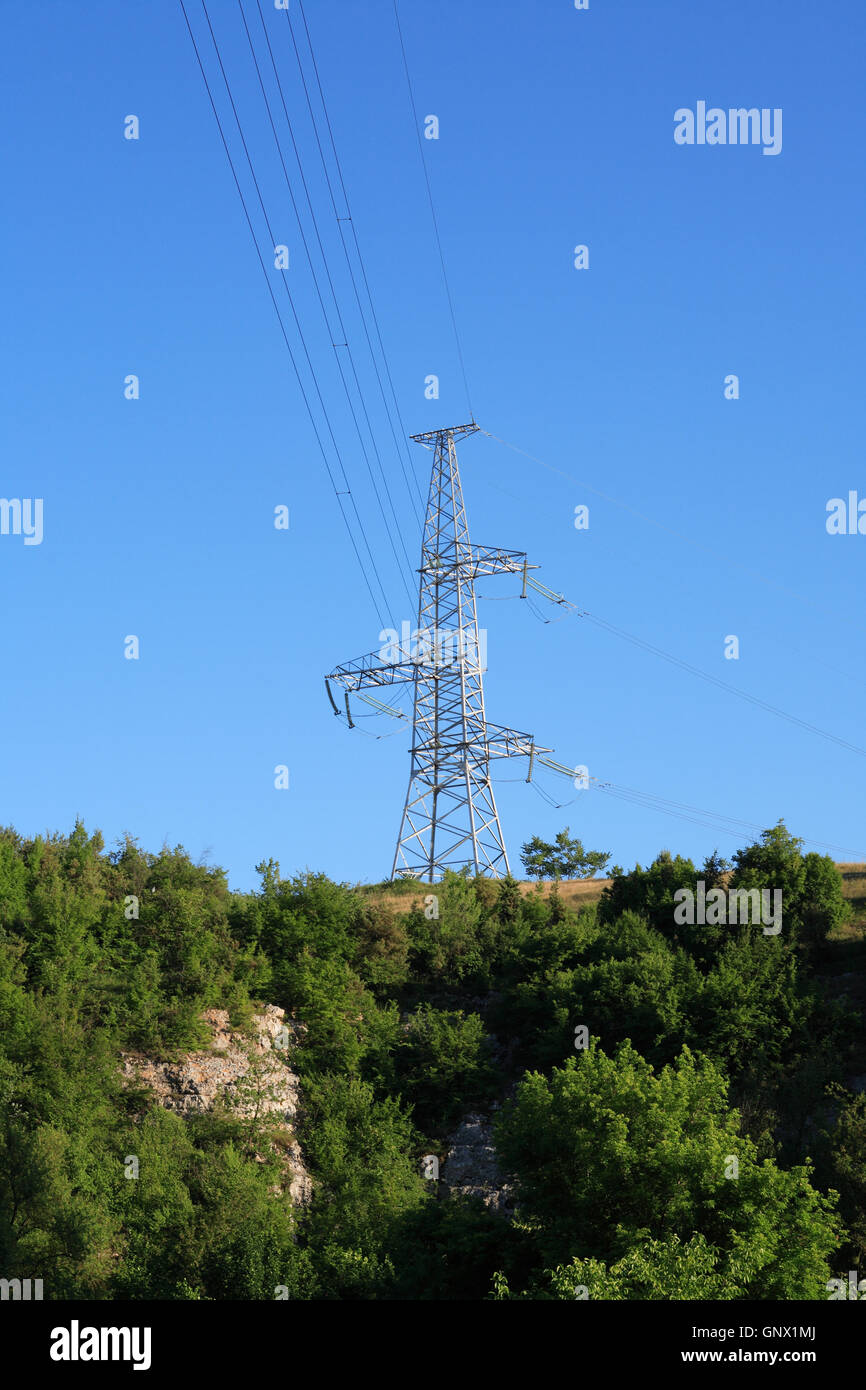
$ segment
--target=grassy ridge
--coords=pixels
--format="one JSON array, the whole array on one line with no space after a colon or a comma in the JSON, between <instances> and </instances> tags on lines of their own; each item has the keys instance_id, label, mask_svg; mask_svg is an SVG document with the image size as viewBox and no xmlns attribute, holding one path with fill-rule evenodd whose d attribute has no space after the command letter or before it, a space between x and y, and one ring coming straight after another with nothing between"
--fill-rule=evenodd
<instances>
[{"instance_id":1,"label":"grassy ridge","mask_svg":"<svg viewBox=\"0 0 866 1390\"><path fill-rule=\"evenodd\" d=\"M866 863L840 863L835 864L842 878L844 896L851 904L853 914L849 921L834 929L830 940L856 940L866 927ZM395 913L406 911L409 902L415 900L422 904L424 896L436 888L432 885L410 880L392 884L358 885L357 890L374 904L391 908ZM604 890L613 881L608 878L594 878L590 880L562 881L558 886L558 892L565 905L579 909L599 900ZM539 894L547 899L553 886L549 881L539 884L526 880L518 880L521 895Z\"/></svg>"}]
</instances>

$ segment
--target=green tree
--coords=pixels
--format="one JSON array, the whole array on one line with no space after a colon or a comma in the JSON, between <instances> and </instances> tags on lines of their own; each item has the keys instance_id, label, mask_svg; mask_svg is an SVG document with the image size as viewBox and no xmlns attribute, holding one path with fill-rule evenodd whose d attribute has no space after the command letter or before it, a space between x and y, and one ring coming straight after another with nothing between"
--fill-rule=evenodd
<instances>
[{"instance_id":1,"label":"green tree","mask_svg":"<svg viewBox=\"0 0 866 1390\"><path fill-rule=\"evenodd\" d=\"M556 1264L590 1258L614 1267L647 1239L688 1241L699 1233L717 1253L716 1269L726 1284L745 1297L775 1299L821 1297L829 1274L828 1259L838 1241L841 1227L832 1202L811 1186L809 1165L784 1171L768 1160L759 1163L752 1141L739 1133L739 1116L727 1106L727 1081L717 1066L684 1048L676 1062L656 1072L626 1041L610 1058L594 1043L547 1078L538 1073L528 1075L496 1127L497 1147L506 1170L517 1174L521 1215L535 1227L541 1253Z\"/></svg>"},{"instance_id":2,"label":"green tree","mask_svg":"<svg viewBox=\"0 0 866 1390\"><path fill-rule=\"evenodd\" d=\"M844 1256L838 1262L838 1268L850 1267L848 1256L857 1268L866 1268L866 1092L853 1095L837 1085L833 1090L834 1098L842 1106L832 1135L829 1179L840 1194L840 1207L849 1229Z\"/></svg>"},{"instance_id":3,"label":"green tree","mask_svg":"<svg viewBox=\"0 0 866 1390\"><path fill-rule=\"evenodd\" d=\"M570 1264L557 1266L534 1280L530 1290L521 1294L513 1293L501 1271L495 1276L493 1297L498 1300L519 1298L567 1300L713 1300L738 1298L743 1287L718 1269L718 1254L699 1233L686 1242L676 1234L663 1240L648 1238L634 1245L622 1259L608 1266L601 1260L575 1257Z\"/></svg>"},{"instance_id":4,"label":"green tree","mask_svg":"<svg viewBox=\"0 0 866 1390\"><path fill-rule=\"evenodd\" d=\"M782 935L812 949L821 945L833 929L849 918L850 908L844 897L841 875L831 858L813 853L802 855L802 841L790 834L783 821L763 832L759 841L737 852L731 883L733 888L781 891Z\"/></svg>"},{"instance_id":5,"label":"green tree","mask_svg":"<svg viewBox=\"0 0 866 1390\"><path fill-rule=\"evenodd\" d=\"M446 871L441 882L435 886L432 906L425 911L415 904L407 919L410 942L409 959L416 979L438 985L460 987L472 980L482 986L487 978L491 940L485 926L485 910L468 875Z\"/></svg>"},{"instance_id":6,"label":"green tree","mask_svg":"<svg viewBox=\"0 0 866 1390\"><path fill-rule=\"evenodd\" d=\"M557 834L553 843L549 843L536 836L522 846L521 859L529 878L550 878L557 882L563 878L592 878L596 872L603 871L610 858L610 852L585 851L580 839L570 837L569 828L565 828Z\"/></svg>"},{"instance_id":7,"label":"green tree","mask_svg":"<svg viewBox=\"0 0 866 1390\"><path fill-rule=\"evenodd\" d=\"M317 1184L308 1227L308 1237L326 1293L336 1297L371 1297L382 1291L394 1276L385 1248L390 1225L428 1200L417 1157L423 1151L411 1120L395 1098L378 1101L370 1084L337 1074L314 1079L306 1086L304 1116L300 1137L305 1156Z\"/></svg>"},{"instance_id":8,"label":"green tree","mask_svg":"<svg viewBox=\"0 0 866 1390\"><path fill-rule=\"evenodd\" d=\"M395 1055L395 1077L404 1097L412 1106L414 1123L426 1134L441 1131L467 1111L488 1105L498 1091L498 1078L491 1061L491 1039L487 1037L478 1013L446 1012L423 1003L410 1017Z\"/></svg>"}]
</instances>

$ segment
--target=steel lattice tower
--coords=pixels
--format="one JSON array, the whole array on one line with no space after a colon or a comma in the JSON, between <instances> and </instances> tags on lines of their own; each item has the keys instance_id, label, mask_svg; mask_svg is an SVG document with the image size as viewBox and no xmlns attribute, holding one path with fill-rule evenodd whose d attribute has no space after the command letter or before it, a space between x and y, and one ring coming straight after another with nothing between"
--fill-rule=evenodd
<instances>
[{"instance_id":1,"label":"steel lattice tower","mask_svg":"<svg viewBox=\"0 0 866 1390\"><path fill-rule=\"evenodd\" d=\"M413 437L419 443L432 442L434 457L421 553L418 633L432 631L433 663L420 668L415 684L411 775L391 877L400 870L433 881L435 869L455 868L471 862L477 873L509 873L508 859L489 773L482 672L474 581L474 564L454 442L477 429L472 425ZM453 665L443 661L446 640L457 658Z\"/></svg>"},{"instance_id":2,"label":"steel lattice tower","mask_svg":"<svg viewBox=\"0 0 866 1390\"><path fill-rule=\"evenodd\" d=\"M479 638L474 580L499 573L522 574L526 587L527 558L524 552L471 545L458 466L456 441L479 430L475 423L412 435L414 441L432 449L434 455L421 555L418 617L415 650L406 650L406 643L392 653L397 659L388 663L375 654L338 668L326 679L344 686L346 711L350 724L349 692L411 679L415 688L410 780L391 874L434 882L446 870L472 869L476 874L500 877L510 871L490 776L491 759L528 754L531 763L537 749L531 736L486 721L483 688L483 648ZM342 713L331 696L336 714Z\"/></svg>"}]
</instances>

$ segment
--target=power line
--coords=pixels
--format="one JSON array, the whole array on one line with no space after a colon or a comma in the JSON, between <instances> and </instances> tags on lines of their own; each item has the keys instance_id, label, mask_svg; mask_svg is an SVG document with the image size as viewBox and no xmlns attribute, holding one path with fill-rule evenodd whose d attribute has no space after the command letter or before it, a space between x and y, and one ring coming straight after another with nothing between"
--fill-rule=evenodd
<instances>
[{"instance_id":1,"label":"power line","mask_svg":"<svg viewBox=\"0 0 866 1390\"><path fill-rule=\"evenodd\" d=\"M343 228L347 221L352 225L362 273L367 289L368 296L376 325L381 349L384 357L384 347L372 303L372 299L352 219L344 184L343 186L347 216L341 218L335 197L332 183L319 133L318 123L310 95L306 77L289 11L285 11L294 52L314 136L339 233L344 256L360 318L386 415L397 452L398 459L414 513L420 526L421 516L412 493L410 482L410 474L420 505L424 506L418 485L413 473L407 474L387 398L385 393L356 278ZM259 2L257 1L261 20L285 111L285 102L282 86ZM310 46L310 54L318 80L315 58L307 30L308 42ZM304 184L311 213L315 223L315 217L305 179ZM326 120L328 121L327 111L320 85L320 93ZM332 143L339 170L339 161L332 135ZM405 428L400 418L400 429L405 434ZM385 358L385 365L390 381L390 372ZM408 452L408 442L404 439L404 446ZM393 382L391 384L396 404L396 395L393 391ZM399 417L399 406L397 412Z\"/></svg>"},{"instance_id":2,"label":"power line","mask_svg":"<svg viewBox=\"0 0 866 1390\"><path fill-rule=\"evenodd\" d=\"M348 484L348 478L320 388L318 378L303 333L292 295L285 280L282 281L287 294L314 387L330 438L347 488L344 493L338 487L328 459L327 453L288 336L258 242L253 224L185 6L184 0L180 0L182 10L218 129L229 163L235 185L299 387L313 428L318 445L347 530L354 552L364 575L365 583L381 624L382 622L381 612L378 610L378 602L375 597L362 556L355 541L351 526L341 499L344 495L351 498L351 505L368 554L372 570L386 605L389 604L371 547L353 495ZM866 757L866 750L787 712L716 677L584 610L578 610L578 614L606 630L758 707L803 728L848 750ZM329 334L333 345L341 378L383 520L388 528L388 523L374 477L359 423L354 409L350 391L339 359L337 345L333 341L327 312L315 268L303 225L282 154L283 154L246 18L243 10L242 0L237 0L277 148L312 273L316 290ZM598 789L639 806L643 806L649 809L662 809L665 813L693 823L707 825L711 820L728 822L722 833L734 836L740 833L731 828L736 825L759 829L753 823L739 820L733 817L721 817L712 812L703 811L701 808L692 807L656 796L654 793L645 793L637 790L618 786L615 783L597 783ZM417 113L397 6L397 0L393 0L398 31L412 108L438 248L465 388L468 402L469 401L468 381L458 333L452 298L445 267L432 193L418 123ZM271 241L275 242L267 208L266 207L205 1L202 0L202 7L258 199ZM285 100L269 41L267 43L276 79L280 90L280 94L341 330L346 333L324 248L303 171L303 167L289 118ZM354 379L395 521L400 530L396 512L365 402L362 388L350 349L348 350L354 374ZM338 156L326 107L311 42L309 46L344 196L346 191ZM356 282L352 273L352 280L389 421L394 429L363 311ZM313 120L318 148L325 168L326 176L338 223L342 221L336 207L333 191L327 173L327 165L317 131L310 98L304 81L307 103ZM602 493L596 494L676 536L679 533L645 516L641 512ZM373 302L362 260L362 270L368 297L378 333L378 320L376 318ZM391 541L395 559L405 585L406 581L393 541ZM267 30L264 28L264 18L259 0L256 1L267 42ZM549 804L555 804L543 788L537 788L539 794L549 801ZM821 841L807 841L814 844L822 844L824 847L841 850L841 846L828 845ZM557 772L562 770L543 758L538 759ZM774 584L754 571L747 570L749 573L756 574L763 583ZM701 549L707 549L688 537L681 537ZM302 7L301 9L308 41L311 40ZM344 238L343 244L351 274L351 264ZM303 69L297 47L294 48L303 77ZM396 393L393 392L393 382L387 372L396 404ZM391 712L393 701L390 709L382 706L382 712ZM354 235L360 261L360 247L357 245L357 235ZM810 603L800 595L794 594L794 597ZM534 460L545 467L551 467L540 460ZM408 565L409 561L404 545L404 554ZM773 585L787 593L783 586ZM562 472L562 470L552 469L554 472ZM381 333L379 333L379 341L381 346ZM294 31L292 30L292 38L294 43ZM525 453L523 450L516 450L519 453ZM589 488L589 491L596 492L595 489ZM517 446L507 445L510 449ZM530 581L537 590L538 586ZM841 852L849 853L850 851L842 850ZM348 349L348 338L345 344ZM746 570L746 567L735 566ZM532 455L525 456L533 459ZM562 476L571 476L565 473ZM495 439L491 434L489 437ZM699 820L696 817L703 817ZM387 369L387 359L386 359L386 369ZM291 21L289 20L291 30ZM471 402L470 402L470 411L471 411Z\"/></svg>"},{"instance_id":3,"label":"power line","mask_svg":"<svg viewBox=\"0 0 866 1390\"><path fill-rule=\"evenodd\" d=\"M583 610L578 610L578 614L598 626L717 687L747 702L860 756L866 757L866 749L854 744L807 721L803 720L760 698L750 694L631 634Z\"/></svg>"},{"instance_id":4,"label":"power line","mask_svg":"<svg viewBox=\"0 0 866 1390\"><path fill-rule=\"evenodd\" d=\"M700 808L659 796L654 793L646 793L639 790L605 781L598 784L599 789L651 799L660 804L684 811L710 816L715 820L726 823L739 834L750 831L762 832L766 827L758 823L713 812L708 812ZM819 841L810 841L810 843L824 843ZM827 845L831 848L838 848L837 846Z\"/></svg>"},{"instance_id":5,"label":"power line","mask_svg":"<svg viewBox=\"0 0 866 1390\"><path fill-rule=\"evenodd\" d=\"M648 794L630 795L612 785L601 785L598 789L617 799L644 809L651 810L697 826L729 839L742 840L741 832L734 831L730 826L720 824L709 814L697 816L665 806L657 804L655 799Z\"/></svg>"},{"instance_id":6,"label":"power line","mask_svg":"<svg viewBox=\"0 0 866 1390\"><path fill-rule=\"evenodd\" d=\"M319 224L305 174L303 164L288 111L284 90L260 2L256 0L261 25L280 99L295 154L308 208L333 299L338 319L348 353L366 422L389 499L393 511L394 506L360 383L354 357L348 338L319 228ZM315 117L288 10L286 16L305 95L316 144L322 161L325 177L335 214L342 247L361 322L398 458L409 498L410 506L420 527L420 515L413 496L381 378L347 247L343 230L344 220L338 215L326 163L322 151ZM402 532L395 514L395 522L400 532L400 539L409 569L413 568L405 551ZM311 55L315 67L315 57L311 49ZM420 501L420 495L416 481L415 486ZM408 441L405 445L408 452Z\"/></svg>"},{"instance_id":7,"label":"power line","mask_svg":"<svg viewBox=\"0 0 866 1390\"><path fill-rule=\"evenodd\" d=\"M809 598L790 589L749 566L739 564L714 548L704 545L693 537L661 522L617 498L590 486L566 471L550 464L525 450L487 431L481 430L487 437L594 495L642 520L673 537L710 556L716 565L722 561L731 568L749 575L760 582L805 604L819 612L838 616L833 610L827 609Z\"/></svg>"},{"instance_id":8,"label":"power line","mask_svg":"<svg viewBox=\"0 0 866 1390\"><path fill-rule=\"evenodd\" d=\"M386 611L393 611L389 601L353 494L349 485L342 457L307 344L291 291L286 278L282 276L282 284L289 302L296 327L331 442L341 468L359 527L363 536L371 566L384 600ZM206 0L202 0L202 6L208 26L216 55L247 162L271 242L275 244L273 231L255 171L221 55L208 12Z\"/></svg>"},{"instance_id":9,"label":"power line","mask_svg":"<svg viewBox=\"0 0 866 1390\"><path fill-rule=\"evenodd\" d=\"M661 796L653 792L646 792L592 776L587 777L595 789L637 807L670 816L741 842L744 835L762 833L766 826L760 823L719 813ZM560 804L536 779L496 777L496 783L529 781L532 788L553 809L563 809L574 804L576 798ZM555 774L573 779L576 770L541 753L535 752L532 764L542 766ZM855 850L808 836L800 836L804 843L854 858L860 855L866 860L866 852ZM401 696L397 694L385 703L378 700L367 702L376 705L378 713L403 720L407 717L397 710L396 706Z\"/></svg>"},{"instance_id":10,"label":"power line","mask_svg":"<svg viewBox=\"0 0 866 1390\"><path fill-rule=\"evenodd\" d=\"M643 809L670 816L740 841L745 835L762 833L767 827L760 823L715 812L603 779L589 776L588 781L594 784L596 790ZM855 858L860 855L866 860L866 851L853 849L807 836L798 836L807 844ZM575 804L577 797L563 803L559 802L534 778L529 784L553 810L563 809ZM575 770L537 753L533 761L558 775L573 778ZM526 778L498 778L492 779L499 783L526 782ZM394 701L390 701L388 710L383 705L379 713L394 713Z\"/></svg>"},{"instance_id":11,"label":"power line","mask_svg":"<svg viewBox=\"0 0 866 1390\"><path fill-rule=\"evenodd\" d=\"M199 50L183 0L179 0L181 8L219 133L267 288L312 427L327 472L353 549L380 625L385 626L380 609L342 501L344 495L352 496L344 475L347 486L344 493L337 486L315 418L286 330L260 249L258 240L207 77ZM352 498L357 520L369 552L369 547L357 509Z\"/></svg>"},{"instance_id":12,"label":"power line","mask_svg":"<svg viewBox=\"0 0 866 1390\"><path fill-rule=\"evenodd\" d=\"M411 570L411 563L405 548L402 532L381 462L364 400L358 375L321 239L319 244L341 332L344 338L355 382L391 508L394 524L393 530L389 524L374 476L360 426L340 359L339 347L333 340L333 335L318 278L283 155L282 148L241 0L238 5L269 121L276 145L278 156L309 264L316 292L355 429L401 580L411 604L412 599L406 575L396 549L395 534L399 537L407 569ZM287 112L286 117L299 168L303 168ZM318 236L318 228L314 217L314 225Z\"/></svg>"},{"instance_id":13,"label":"power line","mask_svg":"<svg viewBox=\"0 0 866 1390\"><path fill-rule=\"evenodd\" d=\"M681 805L656 796L650 793L639 793L612 783L600 783L597 789L634 804L704 826L731 838L740 839L744 832L724 822L736 822L736 818L726 817L718 813L703 811L699 808L689 808L705 819L700 821L685 810L676 809ZM806 836L797 836L807 844L834 851L840 854L866 857L866 852L845 847ZM766 828L750 822L741 822L746 827L760 833Z\"/></svg>"},{"instance_id":14,"label":"power line","mask_svg":"<svg viewBox=\"0 0 866 1390\"><path fill-rule=\"evenodd\" d=\"M431 184L420 131L420 126L400 20L397 0L393 0L394 13L406 78L413 120L428 197L435 236L452 325L465 391L470 417L474 422L474 413L471 401L466 369L446 267Z\"/></svg>"},{"instance_id":15,"label":"power line","mask_svg":"<svg viewBox=\"0 0 866 1390\"><path fill-rule=\"evenodd\" d=\"M762 833L767 827L757 823L704 809L612 782L589 776L587 780L595 785L595 789L639 807L672 816L735 839L741 839L746 834ZM804 843L847 855L859 855L865 852L806 836L798 836ZM574 770L540 755L534 760L560 776L574 777Z\"/></svg>"},{"instance_id":16,"label":"power line","mask_svg":"<svg viewBox=\"0 0 866 1390\"><path fill-rule=\"evenodd\" d=\"M799 718L770 703L748 693L636 636L577 606L539 585L532 577L528 577L526 585L540 592L546 597L567 605L572 612L640 648L758 707L861 756L866 757L866 750L832 733ZM539 612L533 602L527 598L531 609L542 622L547 622Z\"/></svg>"},{"instance_id":17,"label":"power line","mask_svg":"<svg viewBox=\"0 0 866 1390\"><path fill-rule=\"evenodd\" d=\"M350 203L309 29L302 2L297 0L304 27L317 86L346 208L346 219L339 218L321 145L317 140L349 270L377 379L403 474L409 488L409 476L416 492L419 505L423 510L425 502L418 483L408 446L408 433L403 420L376 311ZM402 440L409 464L409 475L405 469L398 439L379 373L374 350L367 331L366 321L342 230L345 222L349 224L388 382L399 427L399 436ZM285 10L311 116L312 110L289 11ZM416 517L421 525L421 512L416 510Z\"/></svg>"},{"instance_id":18,"label":"power line","mask_svg":"<svg viewBox=\"0 0 866 1390\"><path fill-rule=\"evenodd\" d=\"M342 458L309 351L291 291L286 280L283 276L282 283L289 302L306 360L334 450L337 456L366 546L370 561L387 609L391 608L378 569L349 484ZM275 244L273 231L243 131L242 126L207 8L206 0L202 0L202 6L241 142L271 242Z\"/></svg>"}]
</instances>

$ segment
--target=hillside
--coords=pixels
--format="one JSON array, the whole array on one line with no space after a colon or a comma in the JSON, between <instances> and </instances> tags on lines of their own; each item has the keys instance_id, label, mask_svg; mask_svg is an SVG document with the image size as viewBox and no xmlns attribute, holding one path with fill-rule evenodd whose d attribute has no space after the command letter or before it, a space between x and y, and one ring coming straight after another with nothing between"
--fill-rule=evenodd
<instances>
[{"instance_id":1,"label":"hillside","mask_svg":"<svg viewBox=\"0 0 866 1390\"><path fill-rule=\"evenodd\" d=\"M222 869L192 862L181 847L148 853L129 836L109 852L80 822L68 833L30 839L0 830L0 1257L7 1279L42 1278L47 1299L572 1299L577 1284L599 1299L796 1299L825 1297L829 1279L866 1261L866 867L806 853L781 823L738 852L732 872L714 858L701 867L665 851L647 868L551 888L449 875L439 884L341 885L316 872L284 876L274 860L262 861L257 893L232 893ZM689 923L674 915L675 895L698 882L783 893L783 929L768 936L758 923Z\"/></svg>"},{"instance_id":2,"label":"hillside","mask_svg":"<svg viewBox=\"0 0 866 1390\"><path fill-rule=\"evenodd\" d=\"M844 897L850 902L853 914L851 920L840 927L835 935L840 939L856 939L860 928L866 928L866 864L840 863L835 865L841 877ZM432 885L411 881L394 884L357 885L358 889L377 904L388 905L393 911L403 911L407 901L417 900L422 903L424 896L435 890ZM561 881L557 890L566 905L578 908L597 901L612 880L598 877L588 880ZM547 899L553 885L548 881L539 884L533 881L517 880L522 895L540 894Z\"/></svg>"}]
</instances>

